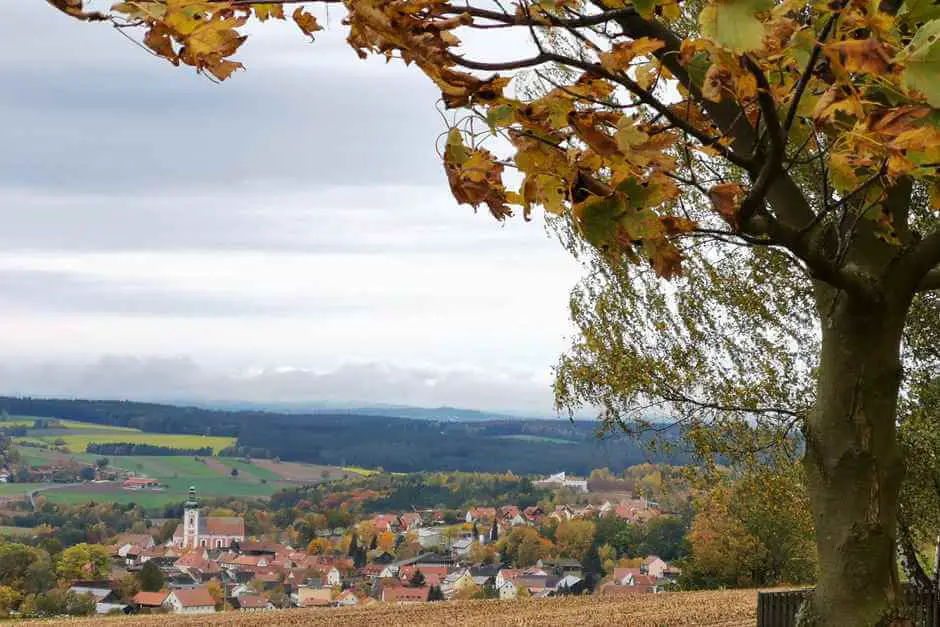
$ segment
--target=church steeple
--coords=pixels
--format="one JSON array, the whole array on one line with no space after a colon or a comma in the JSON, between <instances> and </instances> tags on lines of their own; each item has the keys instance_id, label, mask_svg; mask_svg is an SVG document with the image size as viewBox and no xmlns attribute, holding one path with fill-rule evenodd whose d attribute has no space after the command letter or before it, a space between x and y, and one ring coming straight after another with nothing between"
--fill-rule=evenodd
<instances>
[{"instance_id":1,"label":"church steeple","mask_svg":"<svg viewBox=\"0 0 940 627\"><path fill-rule=\"evenodd\" d=\"M199 504L196 495L195 486L189 488L188 498L184 503L183 545L183 547L188 547L195 548L199 545L200 521Z\"/></svg>"},{"instance_id":2,"label":"church steeple","mask_svg":"<svg viewBox=\"0 0 940 627\"><path fill-rule=\"evenodd\" d=\"M190 486L188 493L188 497L184 504L184 509L189 509L198 508L199 504L196 495L196 491L195 486Z\"/></svg>"}]
</instances>

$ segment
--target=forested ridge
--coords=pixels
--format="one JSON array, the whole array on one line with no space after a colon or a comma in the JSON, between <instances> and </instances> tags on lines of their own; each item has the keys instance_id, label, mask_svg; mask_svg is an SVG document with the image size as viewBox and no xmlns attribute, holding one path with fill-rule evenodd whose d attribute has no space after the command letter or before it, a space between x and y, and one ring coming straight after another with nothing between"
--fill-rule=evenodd
<instances>
[{"instance_id":1,"label":"forested ridge","mask_svg":"<svg viewBox=\"0 0 940 627\"><path fill-rule=\"evenodd\" d=\"M582 474L597 466L624 467L650 460L682 464L687 458L680 452L650 456L641 444L620 433L597 438L595 422L520 419L464 422L407 419L388 416L341 413L288 414L258 411L228 411L127 401L49 399L0 397L0 410L12 416L32 416L79 420L98 424L136 428L146 432L237 436L237 445L223 454L257 457L277 457L284 460L336 465L359 465L399 472L428 470L511 471L522 474L542 474L563 470ZM658 435L660 440L676 439L678 431Z\"/></svg>"}]
</instances>

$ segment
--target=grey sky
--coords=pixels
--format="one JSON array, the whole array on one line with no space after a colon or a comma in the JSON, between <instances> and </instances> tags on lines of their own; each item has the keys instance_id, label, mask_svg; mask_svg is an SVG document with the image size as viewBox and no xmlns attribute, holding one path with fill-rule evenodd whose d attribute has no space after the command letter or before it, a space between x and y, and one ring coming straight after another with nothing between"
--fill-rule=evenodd
<instances>
[{"instance_id":1,"label":"grey sky","mask_svg":"<svg viewBox=\"0 0 940 627\"><path fill-rule=\"evenodd\" d=\"M334 13L331 27L311 45L290 24L255 32L239 56L248 68L221 86L152 58L110 28L71 21L38 0L14 2L0 28L4 49L0 65L0 273L0 393L267 401L328 400L450 405L543 412L550 408L549 369L568 340L567 295L581 271L539 223L515 220L503 226L452 201L434 145L444 125L435 110L436 89L414 69L356 58Z\"/></svg>"}]
</instances>

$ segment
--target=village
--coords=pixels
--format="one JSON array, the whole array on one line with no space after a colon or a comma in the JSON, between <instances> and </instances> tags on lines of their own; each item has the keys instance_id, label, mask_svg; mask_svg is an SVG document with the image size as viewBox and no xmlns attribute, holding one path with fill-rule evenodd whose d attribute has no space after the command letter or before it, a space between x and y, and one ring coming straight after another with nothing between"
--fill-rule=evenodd
<instances>
[{"instance_id":1,"label":"village","mask_svg":"<svg viewBox=\"0 0 940 627\"><path fill-rule=\"evenodd\" d=\"M501 539L517 535L538 538L534 530L543 525L612 517L637 525L661 515L653 503L644 499L628 499L621 502L578 506L559 505L547 512L536 506L473 507L466 512L462 523L446 525L442 511L426 510L378 514L362 520L352 528L321 529L309 547L294 547L287 543L247 538L242 517L205 515L193 486L184 507L184 513L171 540L159 545L149 533L120 533L107 548L111 559L109 579L97 581L76 580L69 591L95 597L96 613L160 613L201 614L224 610L249 611L302 607L344 607L386 603L420 603L454 599L487 598L506 600L523 597L540 598L564 595L657 593L673 587L680 571L655 555L633 560L622 560L606 574L587 572L582 560L553 556L540 557L528 565L512 564L494 549ZM160 590L139 592L122 602L117 583L124 577L159 568ZM395 549L406 543L415 546L414 555L396 558Z\"/></svg>"}]
</instances>

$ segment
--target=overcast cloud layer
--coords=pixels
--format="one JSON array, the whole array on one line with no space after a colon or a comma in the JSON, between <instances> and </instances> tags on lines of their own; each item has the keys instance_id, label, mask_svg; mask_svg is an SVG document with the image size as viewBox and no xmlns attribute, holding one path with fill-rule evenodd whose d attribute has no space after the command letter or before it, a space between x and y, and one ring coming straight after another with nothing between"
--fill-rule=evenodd
<instances>
[{"instance_id":1,"label":"overcast cloud layer","mask_svg":"<svg viewBox=\"0 0 940 627\"><path fill-rule=\"evenodd\" d=\"M0 393L195 400L382 402L547 412L551 404L549 369L570 337L566 300L581 271L538 222L515 220L503 226L452 201L434 145L444 126L434 107L438 93L417 71L379 61L362 62L344 43L337 16L315 44L306 43L294 27L264 29L248 40L241 57L249 69L221 86L152 58L110 28L71 21L40 1L11 3L0 30L5 52L0 62L0 256Z\"/></svg>"}]
</instances>

